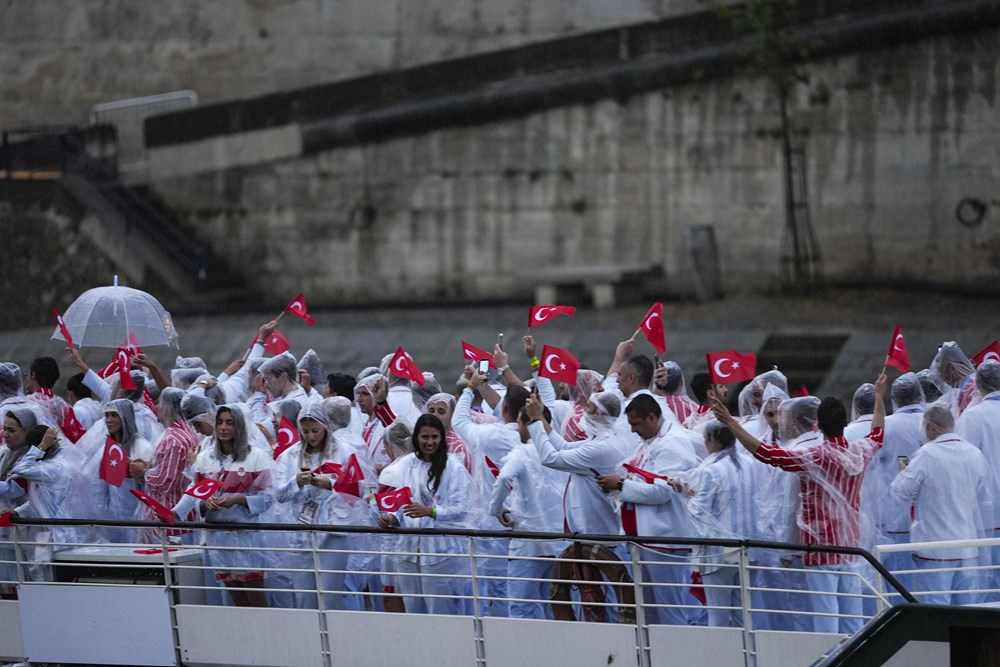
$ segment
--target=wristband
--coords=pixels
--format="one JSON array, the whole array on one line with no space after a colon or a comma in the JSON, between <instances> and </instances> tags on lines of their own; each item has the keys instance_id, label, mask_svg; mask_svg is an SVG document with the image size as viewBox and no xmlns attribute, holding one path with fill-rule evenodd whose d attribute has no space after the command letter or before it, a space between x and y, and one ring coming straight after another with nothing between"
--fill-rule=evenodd
<instances>
[{"instance_id":1,"label":"wristband","mask_svg":"<svg viewBox=\"0 0 1000 667\"><path fill-rule=\"evenodd\" d=\"M510 368L509 364L505 364L505 365L501 367L497 370L499 375L503 375Z\"/></svg>"},{"instance_id":2,"label":"wristband","mask_svg":"<svg viewBox=\"0 0 1000 667\"><path fill-rule=\"evenodd\" d=\"M535 356L530 359L530 365L533 369L539 367L541 362L537 356Z\"/></svg>"},{"instance_id":3,"label":"wristband","mask_svg":"<svg viewBox=\"0 0 1000 667\"><path fill-rule=\"evenodd\" d=\"M435 507L431 507L431 517L435 519L436 519L437 512Z\"/></svg>"}]
</instances>

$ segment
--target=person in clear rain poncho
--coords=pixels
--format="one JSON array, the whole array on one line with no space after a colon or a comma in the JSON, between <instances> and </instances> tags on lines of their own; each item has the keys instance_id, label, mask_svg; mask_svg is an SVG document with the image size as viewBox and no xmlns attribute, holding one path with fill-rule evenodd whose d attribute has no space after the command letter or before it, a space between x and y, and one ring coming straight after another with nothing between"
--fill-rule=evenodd
<instances>
[{"instance_id":1,"label":"person in clear rain poncho","mask_svg":"<svg viewBox=\"0 0 1000 667\"><path fill-rule=\"evenodd\" d=\"M386 612L406 612L403 599L396 594L400 591L399 576L402 546L402 537L390 533L379 536L371 534L366 541L367 547L381 552L379 567L370 569L378 569L382 572L381 587L387 595L374 600L383 600L381 605ZM404 475L405 468L402 464L405 457L413 452L413 432L409 423L404 420L397 420L384 430L384 448L390 460L389 464L383 468L378 478L378 493L389 492L406 486ZM366 583L369 587L378 585L379 577L375 576L357 586L356 590L363 590ZM372 495L370 502L372 516L377 520L380 513L376 500Z\"/></svg>"},{"instance_id":2,"label":"person in clear rain poncho","mask_svg":"<svg viewBox=\"0 0 1000 667\"><path fill-rule=\"evenodd\" d=\"M102 463L106 455L111 460L118 459L120 465L130 466L135 461L150 461L154 452L152 444L140 434L136 421L136 404L128 399L122 398L109 401L104 405L104 420L94 425L76 445L88 458L81 475L77 477L78 508L83 511L81 518L93 518L130 521L147 518L144 507L130 491L139 488L137 481L141 481L141 473L138 467L125 477L120 486L114 486L100 478ZM119 543L137 542L139 535L136 529L104 527L97 530L98 539Z\"/></svg>"},{"instance_id":3,"label":"person in clear rain poncho","mask_svg":"<svg viewBox=\"0 0 1000 667\"><path fill-rule=\"evenodd\" d=\"M657 392L663 396L668 408L672 411L682 425L688 418L697 411L698 404L688 396L682 369L675 361L664 361L661 367L655 369L653 381Z\"/></svg>"},{"instance_id":4,"label":"person in clear rain poncho","mask_svg":"<svg viewBox=\"0 0 1000 667\"><path fill-rule=\"evenodd\" d=\"M298 381L309 396L310 400L318 400L324 397L327 374L319 357L315 350L310 347L302 356L296 364L298 371Z\"/></svg>"},{"instance_id":5,"label":"person in clear rain poncho","mask_svg":"<svg viewBox=\"0 0 1000 667\"><path fill-rule=\"evenodd\" d=\"M957 434L974 445L983 453L991 468L992 489L995 503L993 516L984 515L988 537L1000 537L1000 362L990 360L980 364L975 373L975 382L980 399L978 404L970 406L958 419ZM1000 565L1000 547L995 547L990 550L992 554L991 560L994 565ZM992 582L993 588L1000 590L1000 568L993 571Z\"/></svg>"},{"instance_id":6,"label":"person in clear rain poncho","mask_svg":"<svg viewBox=\"0 0 1000 667\"><path fill-rule=\"evenodd\" d=\"M756 481L751 465L741 456L732 432L720 422L713 419L706 424L704 435L709 456L681 480L672 483L676 489L689 496L687 506L698 535L705 538L752 539L756 531L754 516ZM741 600L738 560L739 550L719 547L702 547L697 549L708 608L708 622L709 626L742 627ZM736 607L732 611L721 607Z\"/></svg>"},{"instance_id":7,"label":"person in clear rain poncho","mask_svg":"<svg viewBox=\"0 0 1000 667\"><path fill-rule=\"evenodd\" d=\"M203 498L184 494L172 510L179 517L186 517L193 511L197 520L225 523L256 523L274 501L273 484L273 459L263 448L251 447L248 438L247 419L240 405L227 405L217 408L214 434L207 449L201 452L191 469L194 475L194 487L207 478L223 483L220 488ZM258 550L262 543L260 533L248 530L219 530L207 532L206 539L208 565L217 570L215 579L225 585L234 604L238 606L268 606L262 588L264 576L260 568L268 563ZM215 551L214 546L239 547L235 550Z\"/></svg>"},{"instance_id":8,"label":"person in clear rain poncho","mask_svg":"<svg viewBox=\"0 0 1000 667\"><path fill-rule=\"evenodd\" d=\"M880 544L899 544L910 542L910 502L902 500L890 492L891 485L899 472L898 457L912 457L923 442L922 417L924 410L924 395L921 383L916 374L909 372L899 376L892 384L891 391L893 414L886 417L883 445L872 460L866 478L866 486L871 480L875 494L875 510L872 517L876 522L876 534ZM889 570L911 569L909 554L897 552L884 554L883 562Z\"/></svg>"},{"instance_id":9,"label":"person in clear rain poncho","mask_svg":"<svg viewBox=\"0 0 1000 667\"><path fill-rule=\"evenodd\" d=\"M799 474L800 480L800 506L797 519L804 544L857 547L861 544L861 527L866 518L860 514L860 488L869 462L881 445L885 416L884 399L887 379L883 373L875 383L877 397L871 432L868 437L851 442L842 437L847 421L846 409L838 399L828 397L818 406L817 419L823 438L822 443L798 449L766 445L745 430L720 401L713 399L712 406L718 419L731 429L741 443L762 462ZM810 596L810 608L815 614L812 625L814 631L851 634L861 627L860 580L855 576L857 556L825 552L807 552L803 557ZM821 593L840 593L835 596Z\"/></svg>"},{"instance_id":10,"label":"person in clear rain poncho","mask_svg":"<svg viewBox=\"0 0 1000 667\"><path fill-rule=\"evenodd\" d=\"M938 387L942 393L942 397L950 406L956 418L978 397L974 380L975 366L955 341L948 341L941 345L930 366L930 378Z\"/></svg>"},{"instance_id":11,"label":"person in clear rain poncho","mask_svg":"<svg viewBox=\"0 0 1000 667\"><path fill-rule=\"evenodd\" d=\"M375 479L370 468L355 489L333 487L340 475L345 475L352 461L360 467L357 455L351 448L339 446L320 401L315 399L304 406L298 416L299 442L283 452L277 459L275 489L280 522L310 525L368 525L368 505L361 500L367 493L366 479ZM304 549L300 552L281 554L286 563L299 571L290 573L292 586L295 590L295 606L299 608L318 608L312 547L320 548L320 585L324 609L343 609L344 581L352 540L347 534L296 532L289 535L290 546Z\"/></svg>"},{"instance_id":12,"label":"person in clear rain poncho","mask_svg":"<svg viewBox=\"0 0 1000 667\"><path fill-rule=\"evenodd\" d=\"M50 425L47 416L40 406L33 402L28 400L24 393L22 373L19 366L10 362L2 362L0 366L0 415L4 415L10 410L17 408L28 408L35 414L35 422Z\"/></svg>"},{"instance_id":13,"label":"person in clear rain poncho","mask_svg":"<svg viewBox=\"0 0 1000 667\"><path fill-rule=\"evenodd\" d=\"M926 542L981 539L985 536L984 517L992 517L994 508L992 469L981 451L955 433L955 420L949 408L943 404L934 404L923 413L922 424L925 442L914 454L909 463L900 462L901 471L891 484L892 493L906 503L912 503L914 511L910 537L914 543ZM920 549L912 553L912 566L923 572L906 577L906 585L916 593L921 602L933 604L976 604L983 598L980 593L961 593L980 588L980 573L971 569L980 563L976 547L965 547L958 549Z\"/></svg>"},{"instance_id":14,"label":"person in clear rain poncho","mask_svg":"<svg viewBox=\"0 0 1000 667\"><path fill-rule=\"evenodd\" d=\"M411 528L460 528L467 525L472 508L468 499L469 475L461 463L447 454L445 427L436 416L426 414L419 417L414 426L413 444L415 452L400 458L399 487L410 487L413 501L394 512L379 515L379 525L383 527L401 526ZM463 575L467 567L467 559L457 555L466 551L462 540L449 535L400 535L401 554L397 563L400 574L398 582L408 613L430 613L461 614L467 609L466 599L469 593L469 581L465 576L429 577L420 575ZM445 597L417 597L420 595L436 595Z\"/></svg>"}]
</instances>

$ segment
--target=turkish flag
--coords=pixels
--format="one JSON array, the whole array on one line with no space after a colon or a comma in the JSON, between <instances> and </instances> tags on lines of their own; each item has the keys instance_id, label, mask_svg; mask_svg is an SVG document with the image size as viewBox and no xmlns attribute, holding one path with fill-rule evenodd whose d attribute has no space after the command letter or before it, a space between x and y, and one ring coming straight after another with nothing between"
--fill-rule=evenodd
<instances>
[{"instance_id":1,"label":"turkish flag","mask_svg":"<svg viewBox=\"0 0 1000 667\"><path fill-rule=\"evenodd\" d=\"M650 472L628 463L624 463L623 467L625 470L641 477L649 484L653 484L656 479L661 479L669 482L669 477Z\"/></svg>"},{"instance_id":2,"label":"turkish flag","mask_svg":"<svg viewBox=\"0 0 1000 667\"><path fill-rule=\"evenodd\" d=\"M689 589L690 594L698 600L703 605L707 605L707 598L703 582L703 578L701 573L697 571L692 571L690 576L692 585Z\"/></svg>"},{"instance_id":3,"label":"turkish flag","mask_svg":"<svg viewBox=\"0 0 1000 667\"><path fill-rule=\"evenodd\" d=\"M540 377L544 377L556 381L576 385L577 372L581 364L567 351L554 347L546 345L543 349L538 372Z\"/></svg>"},{"instance_id":4,"label":"turkish flag","mask_svg":"<svg viewBox=\"0 0 1000 667\"><path fill-rule=\"evenodd\" d=\"M277 460L281 454L292 446L300 441L299 433L295 425L286 416L282 416L279 425L273 456L274 460Z\"/></svg>"},{"instance_id":5,"label":"turkish flag","mask_svg":"<svg viewBox=\"0 0 1000 667\"><path fill-rule=\"evenodd\" d=\"M534 306L529 309L529 321L528 326L533 327L544 323L557 316L562 315L571 316L576 312L576 308L571 306L550 305L548 306Z\"/></svg>"},{"instance_id":6,"label":"turkish flag","mask_svg":"<svg viewBox=\"0 0 1000 667\"><path fill-rule=\"evenodd\" d=\"M500 473L500 469L496 463L488 456L484 456L487 465L494 478L498 477Z\"/></svg>"},{"instance_id":7,"label":"turkish flag","mask_svg":"<svg viewBox=\"0 0 1000 667\"><path fill-rule=\"evenodd\" d=\"M891 366L897 369L902 373L908 372L911 367L903 335L900 327L897 323L886 359L885 366Z\"/></svg>"},{"instance_id":8,"label":"turkish flag","mask_svg":"<svg viewBox=\"0 0 1000 667\"><path fill-rule=\"evenodd\" d=\"M78 420L72 407L67 405L63 412L62 419L62 423L61 427L63 432L70 441L75 444L87 431Z\"/></svg>"},{"instance_id":9,"label":"turkish flag","mask_svg":"<svg viewBox=\"0 0 1000 667\"><path fill-rule=\"evenodd\" d=\"M11 527L14 525L11 520L11 515L9 510L3 512L0 516L0 527Z\"/></svg>"},{"instance_id":10,"label":"turkish flag","mask_svg":"<svg viewBox=\"0 0 1000 667\"><path fill-rule=\"evenodd\" d=\"M125 478L128 476L128 460L120 444L116 443L112 437L108 436L105 444L99 472L100 479L116 487L120 487Z\"/></svg>"},{"instance_id":11,"label":"turkish flag","mask_svg":"<svg viewBox=\"0 0 1000 667\"><path fill-rule=\"evenodd\" d=\"M375 494L375 496L379 509L385 512L395 512L401 508L412 503L412 494L411 489L407 486L391 491Z\"/></svg>"},{"instance_id":12,"label":"turkish flag","mask_svg":"<svg viewBox=\"0 0 1000 667\"><path fill-rule=\"evenodd\" d=\"M994 341L973 357L973 361L976 367L987 361L996 361L1000 362L1000 342Z\"/></svg>"},{"instance_id":13,"label":"turkish flag","mask_svg":"<svg viewBox=\"0 0 1000 667\"><path fill-rule=\"evenodd\" d=\"M665 341L665 335L662 314L662 303L658 302L651 307L642 321L639 328L644 334L650 344L656 349L659 354L663 354L666 350Z\"/></svg>"},{"instance_id":14,"label":"turkish flag","mask_svg":"<svg viewBox=\"0 0 1000 667\"><path fill-rule=\"evenodd\" d=\"M333 484L333 490L358 497L360 497L359 482L364 479L364 475L355 454L351 454L343 468L344 469Z\"/></svg>"},{"instance_id":15,"label":"turkish flag","mask_svg":"<svg viewBox=\"0 0 1000 667\"><path fill-rule=\"evenodd\" d=\"M212 496L224 486L223 482L213 478L207 477L202 477L199 481L184 491L184 494L192 496L199 499L206 499Z\"/></svg>"},{"instance_id":16,"label":"turkish flag","mask_svg":"<svg viewBox=\"0 0 1000 667\"><path fill-rule=\"evenodd\" d=\"M130 493L153 510L159 518L169 524L172 524L176 521L172 510L168 508L148 494L136 489L130 489Z\"/></svg>"},{"instance_id":17,"label":"turkish flag","mask_svg":"<svg viewBox=\"0 0 1000 667\"><path fill-rule=\"evenodd\" d=\"M421 387L425 385L426 381L420 369L412 359L400 346L392 359L390 365L390 370L392 374L398 377L411 380L417 383Z\"/></svg>"},{"instance_id":18,"label":"turkish flag","mask_svg":"<svg viewBox=\"0 0 1000 667\"><path fill-rule=\"evenodd\" d=\"M806 397L810 396L807 387L803 382L800 387L799 391L795 395L795 397Z\"/></svg>"},{"instance_id":19,"label":"turkish flag","mask_svg":"<svg viewBox=\"0 0 1000 667\"><path fill-rule=\"evenodd\" d=\"M262 344L265 351L272 355L279 355L291 348L291 344L287 337L279 331L275 329Z\"/></svg>"},{"instance_id":20,"label":"turkish flag","mask_svg":"<svg viewBox=\"0 0 1000 667\"><path fill-rule=\"evenodd\" d=\"M730 350L726 351L707 353L707 360L712 382L716 384L728 384L753 379L755 375L756 359L755 353L743 354Z\"/></svg>"},{"instance_id":21,"label":"turkish flag","mask_svg":"<svg viewBox=\"0 0 1000 667\"><path fill-rule=\"evenodd\" d=\"M490 368L496 368L492 360L492 354L463 340L461 342L463 354L467 363L475 363L482 359L488 359Z\"/></svg>"},{"instance_id":22,"label":"turkish flag","mask_svg":"<svg viewBox=\"0 0 1000 667\"><path fill-rule=\"evenodd\" d=\"M305 300L303 294L300 293L290 301L286 307L284 312L294 315L304 320L309 327L315 324L315 319L308 314Z\"/></svg>"},{"instance_id":23,"label":"turkish flag","mask_svg":"<svg viewBox=\"0 0 1000 667\"><path fill-rule=\"evenodd\" d=\"M316 474L334 475L338 475L342 473L343 469L341 465L333 462L325 462L312 471Z\"/></svg>"},{"instance_id":24,"label":"turkish flag","mask_svg":"<svg viewBox=\"0 0 1000 667\"><path fill-rule=\"evenodd\" d=\"M131 366L130 368L131 354L127 348L121 347L116 352L115 360L122 390L129 391L134 391L137 387L131 376Z\"/></svg>"},{"instance_id":25,"label":"turkish flag","mask_svg":"<svg viewBox=\"0 0 1000 667\"><path fill-rule=\"evenodd\" d=\"M55 308L51 308L56 318L58 327L60 332L66 341L69 349L74 350L74 342L69 330L59 312Z\"/></svg>"}]
</instances>

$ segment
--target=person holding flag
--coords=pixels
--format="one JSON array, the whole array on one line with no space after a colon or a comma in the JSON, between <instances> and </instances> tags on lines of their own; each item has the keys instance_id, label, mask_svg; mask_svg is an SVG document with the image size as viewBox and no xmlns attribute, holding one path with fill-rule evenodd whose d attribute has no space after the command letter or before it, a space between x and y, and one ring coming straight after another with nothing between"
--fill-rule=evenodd
<instances>
[{"instance_id":1,"label":"person holding flag","mask_svg":"<svg viewBox=\"0 0 1000 667\"><path fill-rule=\"evenodd\" d=\"M151 459L134 458L129 465L130 474L141 481L147 494L166 507L172 507L179 501L188 481L184 474L191 452L197 450L200 444L200 436L184 417L181 406L186 393L170 386L161 391L158 402L157 417L165 428L162 436L154 446ZM170 529L167 534L187 544L192 543L193 532ZM159 542L159 533L154 529L144 529L140 537L148 543ZM149 520L156 520L155 512L149 508L147 512Z\"/></svg>"},{"instance_id":2,"label":"person holding flag","mask_svg":"<svg viewBox=\"0 0 1000 667\"><path fill-rule=\"evenodd\" d=\"M131 464L138 461L147 462L153 457L154 448L139 432L136 422L135 403L127 399L114 399L105 405L103 429L88 431L88 438L94 437L105 444L93 453L84 474L93 494L90 518L131 521L146 518L143 506L129 490L141 487L143 465L130 469ZM136 543L139 536L136 529L106 527L98 529L98 533L112 543ZM124 468L125 474L119 486L100 479L98 472L111 467Z\"/></svg>"},{"instance_id":3,"label":"person holding flag","mask_svg":"<svg viewBox=\"0 0 1000 667\"><path fill-rule=\"evenodd\" d=\"M881 373L875 383L876 403L871 432L867 437L851 442L842 437L847 421L846 409L840 400L829 396L821 402L817 411L817 418L823 440L820 444L796 449L764 444L741 426L739 422L717 398L712 397L712 407L717 419L728 427L745 448L758 459L770 465L798 474L800 479L800 503L797 517L804 544L859 547L861 537L860 490L868 464L882 444L885 415L884 396L887 384L887 377ZM832 595L814 594L810 598L813 631L850 634L861 628L860 578L855 576L858 557L839 553L807 552L803 557L808 588L813 591ZM801 401L813 399L809 397L794 400Z\"/></svg>"},{"instance_id":4,"label":"person holding flag","mask_svg":"<svg viewBox=\"0 0 1000 667\"><path fill-rule=\"evenodd\" d=\"M948 401L956 420L977 396L975 379L975 367L955 341L949 341L942 344L930 365L931 377L942 393L942 400Z\"/></svg>"},{"instance_id":5,"label":"person holding flag","mask_svg":"<svg viewBox=\"0 0 1000 667\"><path fill-rule=\"evenodd\" d=\"M399 463L401 476L399 487L405 486L411 489L413 502L393 512L379 515L379 525L383 527L430 528L459 528L467 524L473 511L468 498L469 476L463 465L448 455L444 426L438 418L428 413L419 417L414 425L413 440L414 453L403 456ZM465 549L460 539L449 536L429 534L425 535L405 535L400 537L399 585L408 613L459 614L466 612L470 581L463 576L419 576L424 574L445 575L462 575L467 560L451 555L463 553ZM433 595L444 597L421 597Z\"/></svg>"},{"instance_id":6,"label":"person holding flag","mask_svg":"<svg viewBox=\"0 0 1000 667\"><path fill-rule=\"evenodd\" d=\"M217 408L213 437L192 466L195 488L206 477L221 482L220 490L204 498L186 491L172 510L177 517L186 517L193 510L197 519L222 523L257 523L274 501L273 484L273 458L264 449L251 447L248 439L247 418L240 404L228 404ZM269 606L263 590L264 573L259 568L266 563L259 553L262 542L260 534L250 530L215 530L206 533L206 552L209 566L217 570L214 578L226 586L233 603L238 606ZM216 546L237 548L224 550L212 549Z\"/></svg>"},{"instance_id":7,"label":"person holding flag","mask_svg":"<svg viewBox=\"0 0 1000 667\"><path fill-rule=\"evenodd\" d=\"M309 525L364 525L368 523L368 506L359 497L334 489L334 481L358 457L349 448L340 446L334 436L321 402L314 400L307 403L298 414L299 442L279 455L275 467L276 513L282 522ZM299 571L288 573L294 592L294 606L299 608L344 610L344 582L352 539L347 534L321 533L316 535L320 551L320 587L323 604L319 606L316 593L317 588L313 560L313 534L305 531L289 533L287 546L303 550L282 555L285 564ZM374 478L373 472L369 471L366 477Z\"/></svg>"}]
</instances>

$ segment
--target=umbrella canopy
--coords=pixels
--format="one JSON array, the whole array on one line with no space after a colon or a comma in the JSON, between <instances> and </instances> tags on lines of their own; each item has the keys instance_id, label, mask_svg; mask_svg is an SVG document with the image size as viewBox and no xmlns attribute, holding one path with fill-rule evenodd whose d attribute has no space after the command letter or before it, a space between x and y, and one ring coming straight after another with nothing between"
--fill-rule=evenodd
<instances>
[{"instance_id":1,"label":"umbrella canopy","mask_svg":"<svg viewBox=\"0 0 1000 667\"><path fill-rule=\"evenodd\" d=\"M62 316L75 344L81 347L103 347L114 348L131 344L142 346L164 345L178 347L178 337L170 315L153 296L141 290L115 285L90 289L78 297ZM66 340L57 327L51 337L55 340Z\"/></svg>"}]
</instances>

